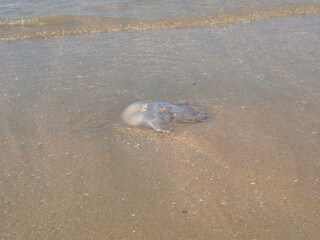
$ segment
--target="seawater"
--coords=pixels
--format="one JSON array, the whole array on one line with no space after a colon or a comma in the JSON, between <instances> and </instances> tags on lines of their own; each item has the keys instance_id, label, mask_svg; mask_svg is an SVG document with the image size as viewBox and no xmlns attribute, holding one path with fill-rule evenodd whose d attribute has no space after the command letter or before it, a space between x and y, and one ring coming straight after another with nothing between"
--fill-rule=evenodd
<instances>
[{"instance_id":1,"label":"seawater","mask_svg":"<svg viewBox=\"0 0 320 240\"><path fill-rule=\"evenodd\" d=\"M46 3L33 1L19 4L8 3L4 5L0 14L0 40L4 41L30 39L45 38L57 38L65 36L94 34L99 33L106 33L119 31L140 30L158 30L172 28L179 28L209 26L247 22L265 19L290 16L295 15L319 15L320 11L319 6L316 2L282 1L258 1L253 4L244 2L240 4L233 1L228 1L223 4L219 2L205 1L177 1L173 3L165 2L161 4L153 1L141 2L116 2L108 4L100 1L91 3L79 2L76 4L71 2L54 2Z\"/></svg>"},{"instance_id":2,"label":"seawater","mask_svg":"<svg viewBox=\"0 0 320 240\"><path fill-rule=\"evenodd\" d=\"M319 227L320 93L320 13L318 1L58 1L12 1L2 0L0 10L0 210L1 238L7 239L318 239ZM121 112L130 104L139 101L168 102L173 103L186 102L208 114L206 121L193 124L179 123L169 134L158 133L149 129L130 127L121 121Z\"/></svg>"}]
</instances>

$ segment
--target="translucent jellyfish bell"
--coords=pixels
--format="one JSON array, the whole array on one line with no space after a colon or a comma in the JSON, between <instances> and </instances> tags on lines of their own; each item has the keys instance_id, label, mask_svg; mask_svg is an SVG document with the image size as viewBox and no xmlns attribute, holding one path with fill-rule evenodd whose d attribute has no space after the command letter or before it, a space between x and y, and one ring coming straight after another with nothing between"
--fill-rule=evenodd
<instances>
[{"instance_id":1,"label":"translucent jellyfish bell","mask_svg":"<svg viewBox=\"0 0 320 240\"><path fill-rule=\"evenodd\" d=\"M184 103L173 103L173 104L165 102L150 102L140 101L131 104L123 110L122 115L122 119L128 124L134 126L145 127L153 129L157 131L168 132L173 123L195 123L207 118L206 113L202 112L198 108L190 106Z\"/></svg>"}]
</instances>

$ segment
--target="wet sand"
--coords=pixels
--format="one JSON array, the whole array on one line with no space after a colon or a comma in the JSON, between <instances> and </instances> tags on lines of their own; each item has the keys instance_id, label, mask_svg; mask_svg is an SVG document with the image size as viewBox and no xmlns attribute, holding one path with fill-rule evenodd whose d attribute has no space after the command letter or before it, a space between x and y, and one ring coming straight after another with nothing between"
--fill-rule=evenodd
<instances>
[{"instance_id":1,"label":"wet sand","mask_svg":"<svg viewBox=\"0 0 320 240\"><path fill-rule=\"evenodd\" d=\"M319 16L297 16L221 26L153 31L122 32L89 36L74 36L57 40L47 39L1 43L0 135L1 166L0 184L1 238L6 239L318 239L320 235L320 197L319 193L320 125L320 51ZM199 124L178 124L170 134L159 133L146 129L132 128L121 122L120 113L127 105L138 100L146 100L174 102L185 100L207 112L209 119Z\"/></svg>"}]
</instances>

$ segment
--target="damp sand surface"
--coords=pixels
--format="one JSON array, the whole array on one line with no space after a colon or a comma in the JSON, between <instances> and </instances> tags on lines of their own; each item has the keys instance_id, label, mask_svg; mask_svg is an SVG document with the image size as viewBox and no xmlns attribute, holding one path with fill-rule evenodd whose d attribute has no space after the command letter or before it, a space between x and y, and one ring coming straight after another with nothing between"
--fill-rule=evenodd
<instances>
[{"instance_id":1,"label":"damp sand surface","mask_svg":"<svg viewBox=\"0 0 320 240\"><path fill-rule=\"evenodd\" d=\"M254 21L208 26L121 31L102 34L73 35L55 39L41 38L25 40L2 41L0 45L0 231L1 239L319 239L320 233L320 126L320 47L320 16L307 14L263 19ZM169 134L128 126L121 121L121 112L128 104L140 100L176 102L186 101L209 114L207 120L194 124L177 124Z\"/></svg>"}]
</instances>

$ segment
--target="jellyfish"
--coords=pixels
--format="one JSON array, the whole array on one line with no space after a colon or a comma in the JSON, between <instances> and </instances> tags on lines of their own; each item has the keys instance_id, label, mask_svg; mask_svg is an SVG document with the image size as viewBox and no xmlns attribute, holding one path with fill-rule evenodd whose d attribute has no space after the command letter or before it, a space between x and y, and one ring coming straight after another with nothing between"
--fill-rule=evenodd
<instances>
[{"instance_id":1,"label":"jellyfish","mask_svg":"<svg viewBox=\"0 0 320 240\"><path fill-rule=\"evenodd\" d=\"M194 123L199 122L207 118L206 113L201 111L195 107L189 106L185 103L178 103L156 102L138 101L127 106L123 111L121 115L123 120L128 124L132 126L136 126L150 128L157 131L162 132L169 132L169 130L174 123Z\"/></svg>"}]
</instances>

